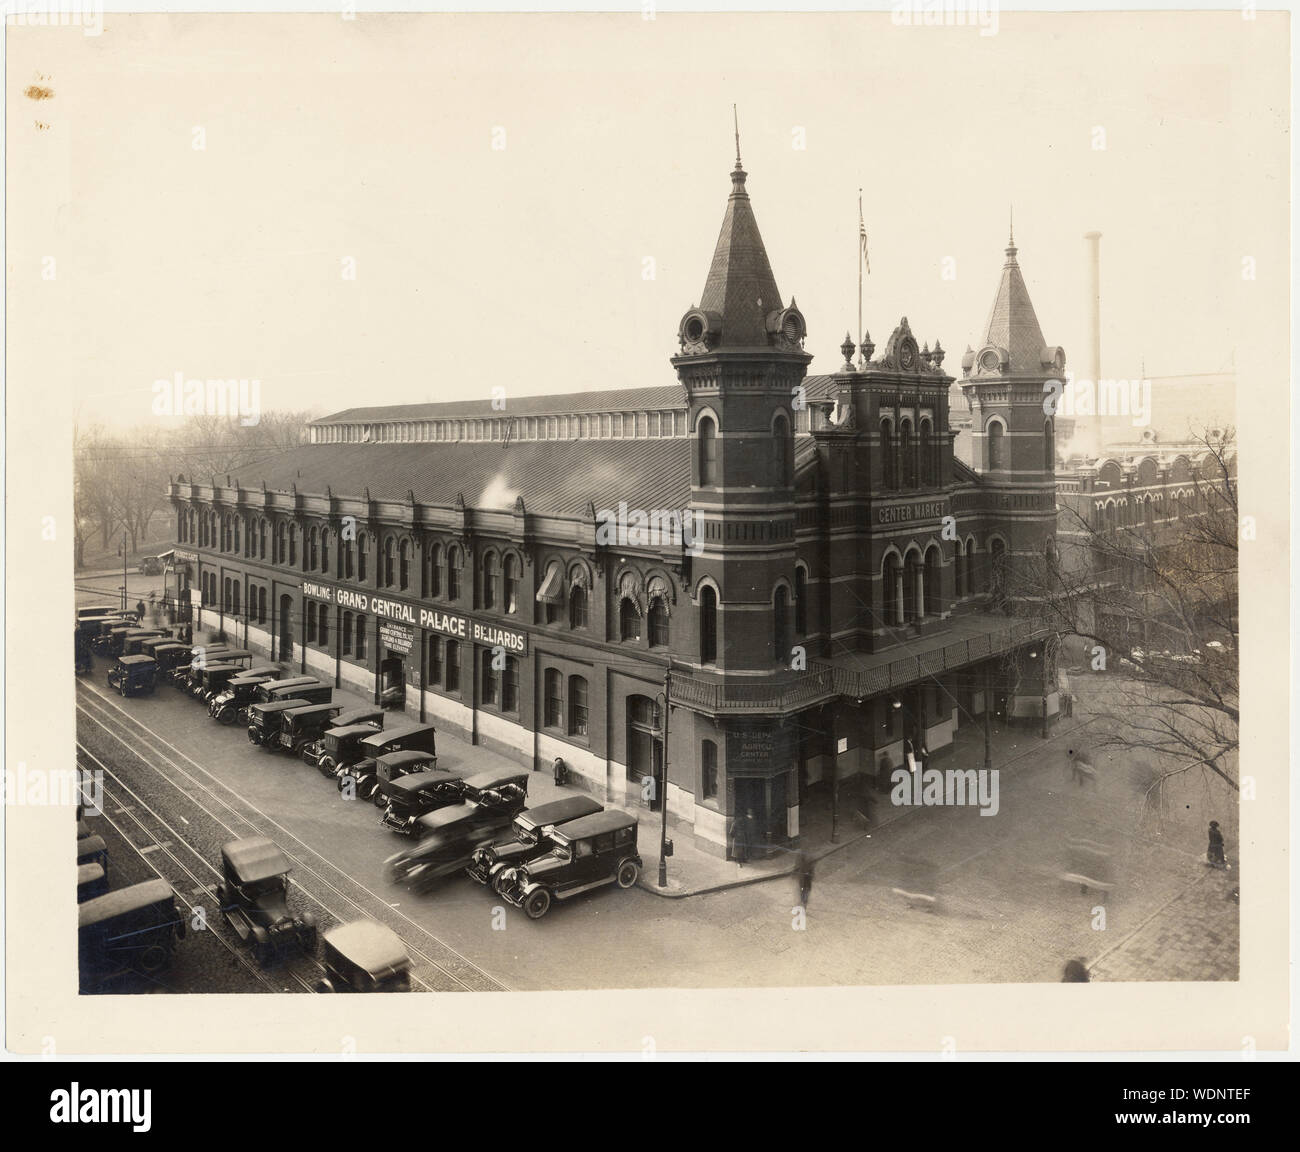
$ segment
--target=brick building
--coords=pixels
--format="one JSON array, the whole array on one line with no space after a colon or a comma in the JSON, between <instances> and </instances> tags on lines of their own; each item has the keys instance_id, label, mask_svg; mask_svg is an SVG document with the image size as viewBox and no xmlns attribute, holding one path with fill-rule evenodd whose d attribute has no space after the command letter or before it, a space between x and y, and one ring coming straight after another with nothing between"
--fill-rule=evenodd
<instances>
[{"instance_id":1,"label":"brick building","mask_svg":"<svg viewBox=\"0 0 1300 1152\"><path fill-rule=\"evenodd\" d=\"M809 376L803 314L778 293L737 158L718 242L699 303L685 310L671 362L678 381L660 387L514 399L352 409L313 423L309 443L225 477L178 477L169 488L178 516L177 557L204 626L221 629L293 667L403 705L411 713L539 768L562 756L578 784L615 803L657 806L666 748L668 809L707 851L725 854L735 814L750 810L765 845L790 846L800 835L800 807L835 799L847 779L876 780L912 748L941 757L959 725L978 722L988 708L1037 723L1056 712L1055 678L1042 631L1004 594L1006 567L1051 548L1055 527L1054 431L1042 412L1042 381L1061 372L1062 351L1045 345L1011 244L988 323L963 362L961 387L972 413L974 468L954 460L944 350L920 346L903 318L878 352L868 335L833 374Z\"/></svg>"}]
</instances>

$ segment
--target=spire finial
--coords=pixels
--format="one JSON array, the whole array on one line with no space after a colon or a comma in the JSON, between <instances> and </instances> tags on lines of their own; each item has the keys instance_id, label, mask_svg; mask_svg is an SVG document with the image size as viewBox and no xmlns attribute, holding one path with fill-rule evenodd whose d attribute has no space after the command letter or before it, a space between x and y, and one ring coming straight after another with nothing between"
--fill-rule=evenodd
<instances>
[{"instance_id":1,"label":"spire finial","mask_svg":"<svg viewBox=\"0 0 1300 1152\"><path fill-rule=\"evenodd\" d=\"M735 170L742 170L742 166L740 149L737 106L733 102L733 121L735 133L736 149L736 157Z\"/></svg>"},{"instance_id":2,"label":"spire finial","mask_svg":"<svg viewBox=\"0 0 1300 1152\"><path fill-rule=\"evenodd\" d=\"M1008 246L1015 248L1014 237L1014 207L1013 204L1009 206L1009 239Z\"/></svg>"}]
</instances>

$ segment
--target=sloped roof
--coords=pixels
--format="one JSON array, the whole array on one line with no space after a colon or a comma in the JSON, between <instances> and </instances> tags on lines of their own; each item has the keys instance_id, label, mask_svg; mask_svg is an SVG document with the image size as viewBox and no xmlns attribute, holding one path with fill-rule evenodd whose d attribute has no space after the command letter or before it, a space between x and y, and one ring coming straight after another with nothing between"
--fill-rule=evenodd
<instances>
[{"instance_id":1,"label":"sloped roof","mask_svg":"<svg viewBox=\"0 0 1300 1152\"><path fill-rule=\"evenodd\" d=\"M1046 345L1016 257L1018 250L1011 241L1005 251L1006 258L997 292L985 329L983 344L1007 349L1011 372L1037 373L1041 370L1043 351Z\"/></svg>"},{"instance_id":2,"label":"sloped roof","mask_svg":"<svg viewBox=\"0 0 1300 1152\"><path fill-rule=\"evenodd\" d=\"M505 409L494 409L490 398L471 400L352 408L314 420L314 426L371 421L391 422L409 420L473 418L498 418L514 416L565 415L579 413L624 411L632 409L665 409L686 407L686 394L681 384L675 384L650 387L594 390L583 392L534 396L507 397Z\"/></svg>"},{"instance_id":3,"label":"sloped roof","mask_svg":"<svg viewBox=\"0 0 1300 1152\"><path fill-rule=\"evenodd\" d=\"M615 508L621 499L638 508L684 509L690 497L690 439L666 438L489 443L330 444L301 446L230 473L244 489L259 489L263 479L270 490L322 494L329 488L335 495L359 498L367 487L375 500L405 500L409 489L418 503L451 507L460 493L470 508L511 510L520 495L528 512L568 516L583 516L590 501L598 508Z\"/></svg>"},{"instance_id":4,"label":"sloped roof","mask_svg":"<svg viewBox=\"0 0 1300 1152\"><path fill-rule=\"evenodd\" d=\"M766 347L767 343L766 315L783 306L745 186L746 175L738 160L731 175L732 187L715 251L699 306L702 310L719 314L721 318L720 347Z\"/></svg>"}]
</instances>

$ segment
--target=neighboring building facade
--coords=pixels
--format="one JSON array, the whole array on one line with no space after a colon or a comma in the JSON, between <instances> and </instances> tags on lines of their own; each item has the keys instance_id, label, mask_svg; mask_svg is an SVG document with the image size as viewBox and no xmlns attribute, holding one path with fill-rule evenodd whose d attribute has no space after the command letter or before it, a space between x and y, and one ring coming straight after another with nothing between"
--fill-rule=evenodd
<instances>
[{"instance_id":1,"label":"neighboring building facade","mask_svg":"<svg viewBox=\"0 0 1300 1152\"><path fill-rule=\"evenodd\" d=\"M171 486L182 580L193 590L200 625L224 630L296 668L380 698L404 697L406 711L539 768L563 757L579 785L616 804L657 806L666 752L669 815L692 826L698 847L726 854L736 816L751 811L756 839L774 849L800 837L800 806L835 797L847 778L883 781L910 749L938 756L951 748L954 730L993 711L1039 724L1058 711L1045 633L1006 594L1008 566L1051 549L1056 523L1053 429L1042 413L1042 381L1061 370L1061 350L1045 346L1011 245L982 345L964 358L962 388L971 410L975 469L954 460L943 349L920 348L904 318L878 355L868 336L834 374L809 377L803 315L779 295L738 164L702 298L679 324L675 385L521 399L350 410L312 424L309 443L227 477L179 477ZM665 750L664 696L672 703Z\"/></svg>"}]
</instances>

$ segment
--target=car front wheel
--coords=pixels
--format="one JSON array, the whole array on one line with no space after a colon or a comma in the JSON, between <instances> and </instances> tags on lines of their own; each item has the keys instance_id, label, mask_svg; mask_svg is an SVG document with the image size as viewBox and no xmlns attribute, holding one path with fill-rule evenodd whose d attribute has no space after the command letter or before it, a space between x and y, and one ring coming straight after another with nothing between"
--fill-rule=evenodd
<instances>
[{"instance_id":1,"label":"car front wheel","mask_svg":"<svg viewBox=\"0 0 1300 1152\"><path fill-rule=\"evenodd\" d=\"M539 888L530 894L525 900L524 909L527 915L533 919L539 919L544 916L549 909L551 901L550 893L545 888Z\"/></svg>"},{"instance_id":2,"label":"car front wheel","mask_svg":"<svg viewBox=\"0 0 1300 1152\"><path fill-rule=\"evenodd\" d=\"M616 877L616 882L620 888L629 889L635 885L639 875L639 869L635 862L628 860L619 865Z\"/></svg>"}]
</instances>

